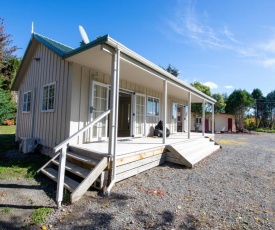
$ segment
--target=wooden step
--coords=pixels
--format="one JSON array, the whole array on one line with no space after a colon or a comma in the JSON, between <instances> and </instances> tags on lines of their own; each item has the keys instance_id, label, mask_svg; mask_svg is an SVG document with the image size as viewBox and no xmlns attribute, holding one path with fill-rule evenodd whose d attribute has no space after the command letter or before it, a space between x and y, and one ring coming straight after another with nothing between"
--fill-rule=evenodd
<instances>
[{"instance_id":1,"label":"wooden step","mask_svg":"<svg viewBox=\"0 0 275 230\"><path fill-rule=\"evenodd\" d=\"M74 174L83 178L87 177L87 176L90 172L90 171L81 167L71 163L67 161L66 162L65 168L68 172L69 171ZM58 160L53 160L52 163L53 163L59 167L59 163Z\"/></svg>"},{"instance_id":2,"label":"wooden step","mask_svg":"<svg viewBox=\"0 0 275 230\"><path fill-rule=\"evenodd\" d=\"M89 174L73 192L72 191L71 198L71 202L73 203L80 199L89 188L91 186L107 167L108 165L108 159L109 158L105 157L101 159L101 160Z\"/></svg>"},{"instance_id":3,"label":"wooden step","mask_svg":"<svg viewBox=\"0 0 275 230\"><path fill-rule=\"evenodd\" d=\"M65 175L64 181L64 185L68 190L72 192L78 187L79 183L66 176ZM50 178L55 181L58 182L58 171L52 168L45 168L40 171Z\"/></svg>"},{"instance_id":4,"label":"wooden step","mask_svg":"<svg viewBox=\"0 0 275 230\"><path fill-rule=\"evenodd\" d=\"M100 161L100 159L96 159L86 156L84 156L84 155L69 151L67 151L67 157L69 157L77 160L91 165L92 166L96 166Z\"/></svg>"},{"instance_id":5,"label":"wooden step","mask_svg":"<svg viewBox=\"0 0 275 230\"><path fill-rule=\"evenodd\" d=\"M84 143L83 145L70 145L69 148L70 151L81 155L89 157L100 160L104 157L107 157L111 155L104 153L102 153L89 150L91 149L85 148L85 147Z\"/></svg>"}]
</instances>

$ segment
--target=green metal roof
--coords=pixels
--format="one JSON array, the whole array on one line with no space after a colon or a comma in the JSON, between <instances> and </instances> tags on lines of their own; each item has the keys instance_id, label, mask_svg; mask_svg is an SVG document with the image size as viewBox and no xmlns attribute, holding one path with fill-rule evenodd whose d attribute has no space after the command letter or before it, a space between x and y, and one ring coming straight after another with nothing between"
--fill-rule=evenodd
<instances>
[{"instance_id":1,"label":"green metal roof","mask_svg":"<svg viewBox=\"0 0 275 230\"><path fill-rule=\"evenodd\" d=\"M62 57L64 55L74 50L75 49L68 46L53 40L42 35L35 33L33 35L34 38L43 44L58 55Z\"/></svg>"}]
</instances>

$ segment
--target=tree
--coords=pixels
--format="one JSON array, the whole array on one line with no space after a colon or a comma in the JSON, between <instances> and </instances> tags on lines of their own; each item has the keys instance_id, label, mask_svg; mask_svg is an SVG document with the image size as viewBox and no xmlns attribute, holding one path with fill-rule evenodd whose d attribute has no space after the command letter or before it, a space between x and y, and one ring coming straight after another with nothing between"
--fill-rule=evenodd
<instances>
[{"instance_id":1,"label":"tree","mask_svg":"<svg viewBox=\"0 0 275 230\"><path fill-rule=\"evenodd\" d=\"M5 22L3 18L0 18L0 69L4 68L8 61L14 57L15 57L14 52L19 48L16 46L12 46L13 40L11 40L11 35L6 33L5 32Z\"/></svg>"},{"instance_id":2,"label":"tree","mask_svg":"<svg viewBox=\"0 0 275 230\"><path fill-rule=\"evenodd\" d=\"M236 129L239 131L243 131L244 127L244 121L245 113L249 111L249 110L252 106L254 102L254 100L252 96L246 90L242 90L240 89L238 90L234 90L229 96L226 103L226 110L228 113L232 113L235 117L235 119Z\"/></svg>"},{"instance_id":3,"label":"tree","mask_svg":"<svg viewBox=\"0 0 275 230\"><path fill-rule=\"evenodd\" d=\"M261 90L257 88L256 89L255 88L251 94L252 96L255 100L258 99L263 99L264 97Z\"/></svg>"},{"instance_id":4,"label":"tree","mask_svg":"<svg viewBox=\"0 0 275 230\"><path fill-rule=\"evenodd\" d=\"M169 64L167 68L166 69L162 67L162 68L171 74L178 78L178 77L180 73L180 71L175 67L170 64Z\"/></svg>"},{"instance_id":5,"label":"tree","mask_svg":"<svg viewBox=\"0 0 275 230\"><path fill-rule=\"evenodd\" d=\"M14 120L15 118L16 109L16 105L14 101L12 100L12 96L11 92L7 91L4 90L0 88L0 124L4 124L4 122L6 119L10 120Z\"/></svg>"},{"instance_id":6,"label":"tree","mask_svg":"<svg viewBox=\"0 0 275 230\"><path fill-rule=\"evenodd\" d=\"M7 119L11 120L15 119L16 107L14 100L10 91L12 82L15 76L16 70L18 69L20 61L15 57L14 52L19 48L16 46L12 46L13 41L11 39L11 35L6 33L5 32L5 26L4 19L0 17L0 124L3 124L4 120Z\"/></svg>"},{"instance_id":7,"label":"tree","mask_svg":"<svg viewBox=\"0 0 275 230\"><path fill-rule=\"evenodd\" d=\"M195 129L197 130L199 127L196 126L196 119L197 117L201 117L202 113L202 103L192 103L191 108L191 112L193 113L195 122ZM190 84L194 87L200 91L204 93L209 96L211 96L211 92L210 87L206 86L201 83L197 81L193 83ZM207 113L210 109L210 107L206 105L205 107Z\"/></svg>"},{"instance_id":8,"label":"tree","mask_svg":"<svg viewBox=\"0 0 275 230\"><path fill-rule=\"evenodd\" d=\"M274 129L275 127L275 90L271 91L268 95L267 93L266 100L268 115L268 125L270 129Z\"/></svg>"},{"instance_id":9,"label":"tree","mask_svg":"<svg viewBox=\"0 0 275 230\"><path fill-rule=\"evenodd\" d=\"M256 126L257 128L259 124L263 124L262 125L266 123L266 119L265 112L266 108L265 99L263 95L261 90L257 88L255 88L252 92L251 94L255 101L254 105L253 107L255 111L255 115L256 121L255 120Z\"/></svg>"},{"instance_id":10,"label":"tree","mask_svg":"<svg viewBox=\"0 0 275 230\"><path fill-rule=\"evenodd\" d=\"M212 98L214 98L217 102L215 104L214 109L214 113L224 113L225 111L226 104L224 100L224 98L222 94L216 93L218 94L212 94Z\"/></svg>"},{"instance_id":11,"label":"tree","mask_svg":"<svg viewBox=\"0 0 275 230\"><path fill-rule=\"evenodd\" d=\"M5 64L2 68L0 74L1 87L5 90L11 90L11 87L17 71L20 65L20 60L19 60L15 57L10 58L12 59L7 60Z\"/></svg>"}]
</instances>

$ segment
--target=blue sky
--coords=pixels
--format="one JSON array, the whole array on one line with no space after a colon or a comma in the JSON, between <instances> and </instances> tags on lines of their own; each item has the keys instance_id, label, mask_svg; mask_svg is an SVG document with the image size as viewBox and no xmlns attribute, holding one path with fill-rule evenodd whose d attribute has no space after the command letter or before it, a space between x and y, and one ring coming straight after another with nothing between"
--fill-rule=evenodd
<instances>
[{"instance_id":1,"label":"blue sky","mask_svg":"<svg viewBox=\"0 0 275 230\"><path fill-rule=\"evenodd\" d=\"M225 92L229 94L235 89L246 89L249 93L255 88L260 88L265 95L275 89L275 0L260 1L256 0L205 0L119 0L102 1L96 0L68 1L38 1L26 0L24 1L5 1L1 3L0 17L5 18L6 32L11 34L15 45L21 48L17 53L19 57L23 55L31 36L31 22L34 22L34 31L75 48L79 46L81 39L78 30L78 25L83 25L91 41L98 36L108 34L113 38L144 57L158 65L166 67L171 64L180 70L180 78L189 83L198 81L211 87L212 93L221 93Z\"/></svg>"}]
</instances>

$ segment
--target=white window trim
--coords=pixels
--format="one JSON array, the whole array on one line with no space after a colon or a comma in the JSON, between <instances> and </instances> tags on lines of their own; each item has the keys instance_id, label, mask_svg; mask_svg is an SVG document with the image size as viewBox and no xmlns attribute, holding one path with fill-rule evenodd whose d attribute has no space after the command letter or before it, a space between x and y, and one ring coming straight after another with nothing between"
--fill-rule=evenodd
<instances>
[{"instance_id":1,"label":"white window trim","mask_svg":"<svg viewBox=\"0 0 275 230\"><path fill-rule=\"evenodd\" d=\"M202 124L202 117L196 117L196 124ZM201 122L199 123L197 123L197 119L200 119Z\"/></svg>"},{"instance_id":2,"label":"white window trim","mask_svg":"<svg viewBox=\"0 0 275 230\"><path fill-rule=\"evenodd\" d=\"M160 98L158 98L153 96L147 95L146 106L146 116L155 117L159 117L160 115L160 110L161 112L160 107ZM149 98L156 99L158 99L159 105L159 112L158 110L159 114L157 116L156 114L152 115L148 114L149 110L148 109L148 100Z\"/></svg>"},{"instance_id":3,"label":"white window trim","mask_svg":"<svg viewBox=\"0 0 275 230\"><path fill-rule=\"evenodd\" d=\"M42 95L41 99L42 97L41 102L42 102L41 105L41 112L55 112L56 100L56 90L57 92L56 87L56 81L52 82L48 84L43 85L42 88ZM53 107L55 108L51 109L43 110L43 101L44 87L51 86L51 85L55 85L54 96L54 103Z\"/></svg>"},{"instance_id":4,"label":"white window trim","mask_svg":"<svg viewBox=\"0 0 275 230\"><path fill-rule=\"evenodd\" d=\"M31 111L31 106L32 94L31 90L25 92L23 93L23 97L22 112L25 113L30 113ZM29 111L25 111L24 108L24 104L25 104L24 100L25 96L24 98L25 94L29 94L27 93L31 93L30 108L30 110ZM27 96L27 100L28 102L28 98Z\"/></svg>"}]
</instances>

